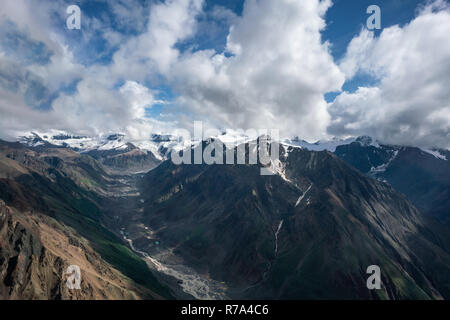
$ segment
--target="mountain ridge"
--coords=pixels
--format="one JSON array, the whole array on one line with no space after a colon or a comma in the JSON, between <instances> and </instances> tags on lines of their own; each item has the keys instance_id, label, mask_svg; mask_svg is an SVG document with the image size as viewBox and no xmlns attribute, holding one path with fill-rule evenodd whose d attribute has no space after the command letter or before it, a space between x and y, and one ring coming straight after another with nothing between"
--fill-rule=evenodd
<instances>
[{"instance_id":1,"label":"mountain ridge","mask_svg":"<svg viewBox=\"0 0 450 320\"><path fill-rule=\"evenodd\" d=\"M115 193L114 188L122 188L120 182L106 172L101 164L91 157L66 148L41 148L33 150L21 144L0 141L0 198L3 204L1 248L2 280L0 286L5 298L68 299L114 298L121 299L157 299L173 297L169 290L159 284L154 275L142 260L127 248L121 239L103 226L103 213L110 205ZM65 289L62 272L71 262L79 262L82 273L89 272L81 292L73 295ZM42 292L35 277L45 279L49 274L48 284L51 288ZM71 244L80 242L85 244L81 252ZM28 279L26 293L20 289L24 279ZM110 274L112 278L98 279L104 273ZM49 262L43 265L36 262L42 259ZM42 256L42 250L53 253ZM108 283L114 284L108 292ZM53 269L54 261L59 261ZM87 263L83 257L87 256Z\"/></svg>"},{"instance_id":2,"label":"mountain ridge","mask_svg":"<svg viewBox=\"0 0 450 320\"><path fill-rule=\"evenodd\" d=\"M407 200L388 185L369 178L346 164L335 155L327 151L318 152L289 147L286 158L281 159L284 165L284 175L260 176L258 165L186 165L176 166L167 160L145 176L140 189L145 200L144 215L139 221L152 230L150 236L158 239L169 252L175 246L174 255L185 259L187 264L229 285L236 298L263 298L276 297L281 299L302 298L381 298L385 299L418 298L440 298L448 296L445 277L435 273L429 264L446 271L448 267L448 244L441 248L421 215ZM386 289L373 295L365 287L365 267L378 261L383 270L388 270L383 281ZM309 262L303 276L296 271L296 264ZM140 249L152 253L155 247L147 247L148 242L140 241ZM411 242L417 242L428 250L415 249ZM424 258L428 251L437 255L429 261ZM314 279L328 279L320 285L314 285ZM443 257L447 262L439 262L438 256ZM337 252L332 254L338 240ZM321 261L322 266L311 267ZM320 255L315 257L310 250ZM338 263L337 270L332 263Z\"/></svg>"}]
</instances>

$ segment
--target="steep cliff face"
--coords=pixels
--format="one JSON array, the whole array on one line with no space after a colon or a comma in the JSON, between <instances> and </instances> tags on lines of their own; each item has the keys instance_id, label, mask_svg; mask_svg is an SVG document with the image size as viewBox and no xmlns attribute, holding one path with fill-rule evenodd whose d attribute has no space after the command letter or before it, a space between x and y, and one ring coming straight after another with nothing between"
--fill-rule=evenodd
<instances>
[{"instance_id":1,"label":"steep cliff face","mask_svg":"<svg viewBox=\"0 0 450 320\"><path fill-rule=\"evenodd\" d=\"M87 241L77 235L69 228L65 227L49 217L37 214L24 214L13 208L7 206L4 202L0 200L0 299L123 299L159 298L159 296L138 285L105 262L89 245ZM66 270L71 265L79 265L81 278L80 289L69 289L66 283L70 274L66 274Z\"/></svg>"}]
</instances>

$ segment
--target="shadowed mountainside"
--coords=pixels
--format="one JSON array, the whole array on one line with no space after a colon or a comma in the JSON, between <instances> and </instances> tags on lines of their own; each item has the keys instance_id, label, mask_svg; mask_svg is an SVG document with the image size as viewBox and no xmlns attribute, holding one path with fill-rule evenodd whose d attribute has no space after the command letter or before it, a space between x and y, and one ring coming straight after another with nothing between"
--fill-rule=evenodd
<instances>
[{"instance_id":1,"label":"shadowed mountainside","mask_svg":"<svg viewBox=\"0 0 450 320\"><path fill-rule=\"evenodd\" d=\"M347 145L343 145L336 148L335 154L339 157L365 174L388 183L396 190L406 195L417 208L426 214L448 224L450 223L450 163L449 159L437 157L418 148L381 145L377 146L361 143L357 141ZM440 150L441 155L448 155L448 151Z\"/></svg>"},{"instance_id":2,"label":"shadowed mountainside","mask_svg":"<svg viewBox=\"0 0 450 320\"><path fill-rule=\"evenodd\" d=\"M386 184L363 175L329 152L313 152L298 148L281 148L281 162L274 176L261 176L258 165L175 165L170 161L166 161L145 176L141 184L141 193L145 200L145 209L142 223L152 229L152 237L161 241L163 247L184 260L186 264L216 280L223 281L230 287L230 296L235 298L324 299L434 299L450 298L450 272L449 237L448 229L429 221L402 195ZM370 291L366 287L367 267L374 264L381 266L383 290ZM155 250L142 241L140 250Z\"/></svg>"}]
</instances>

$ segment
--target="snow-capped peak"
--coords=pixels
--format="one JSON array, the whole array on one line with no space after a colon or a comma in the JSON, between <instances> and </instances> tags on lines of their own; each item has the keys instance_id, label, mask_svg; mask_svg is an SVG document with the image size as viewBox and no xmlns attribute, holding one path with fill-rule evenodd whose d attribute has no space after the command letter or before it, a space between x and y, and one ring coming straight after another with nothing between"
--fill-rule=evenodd
<instances>
[{"instance_id":1,"label":"snow-capped peak","mask_svg":"<svg viewBox=\"0 0 450 320\"><path fill-rule=\"evenodd\" d=\"M357 137L355 141L356 142L360 143L363 146L369 146L380 147L378 141L369 136L359 136L361 137Z\"/></svg>"},{"instance_id":2,"label":"snow-capped peak","mask_svg":"<svg viewBox=\"0 0 450 320\"><path fill-rule=\"evenodd\" d=\"M125 147L127 142L124 139L124 135L118 134L104 136L92 137L81 135L77 135L66 132L66 131L53 130L48 132L33 132L21 137L20 142L32 147L35 147L47 143L58 146L65 147L69 147L80 152L85 152L97 149L104 150L115 149Z\"/></svg>"},{"instance_id":3,"label":"snow-capped peak","mask_svg":"<svg viewBox=\"0 0 450 320\"><path fill-rule=\"evenodd\" d=\"M349 144L357 140L354 138L341 139L335 138L327 141L318 141L314 143L310 143L304 140L302 140L297 137L292 139L283 139L282 143L289 146L297 147L301 147L308 150L315 151L322 151L327 150L331 152L334 152L338 146L343 145Z\"/></svg>"}]
</instances>

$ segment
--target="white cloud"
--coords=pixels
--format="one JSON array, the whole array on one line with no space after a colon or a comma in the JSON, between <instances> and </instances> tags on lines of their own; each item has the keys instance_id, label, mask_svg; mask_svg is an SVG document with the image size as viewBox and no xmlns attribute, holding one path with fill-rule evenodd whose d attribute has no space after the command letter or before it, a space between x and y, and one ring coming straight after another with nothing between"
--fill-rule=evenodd
<instances>
[{"instance_id":1,"label":"white cloud","mask_svg":"<svg viewBox=\"0 0 450 320\"><path fill-rule=\"evenodd\" d=\"M346 56L340 66L349 79L358 74L366 74L376 79L379 84L370 88L359 88L355 93L342 93L328 108L334 119L329 129L332 134L370 134L385 142L401 144L450 148L450 43L449 39L450 29L450 10L444 1L437 1L423 8L415 19L403 27L395 26L383 30L379 37L375 38L371 32L362 30L359 36L355 37L348 47Z\"/></svg>"},{"instance_id":2,"label":"white cloud","mask_svg":"<svg viewBox=\"0 0 450 320\"><path fill-rule=\"evenodd\" d=\"M325 26L324 15L330 5L330 1L248 0L245 4L242 17L234 18L227 41L227 51L233 55L229 56L209 50L186 53L175 62L168 76L180 94L179 102L197 117L208 120L221 128L279 128L284 135L297 134L310 139L323 137L329 122L329 117L323 95L327 92L339 90L344 82L344 76L333 62L327 43L322 43L321 32Z\"/></svg>"},{"instance_id":3,"label":"white cloud","mask_svg":"<svg viewBox=\"0 0 450 320\"><path fill-rule=\"evenodd\" d=\"M52 53L47 63L36 61L24 64L20 56L33 57L33 50L27 50L27 42L23 43L18 54L3 52L0 38L0 109L2 116L0 120L0 134L2 138L13 139L26 131L60 129L86 134L96 134L114 132L124 132L136 137L148 138L154 127L163 128L162 124L157 121L145 118L145 109L152 106L154 102L154 93L137 81L127 79L137 78L132 74L128 75L130 64L126 62L118 73L111 65L96 65L86 66L77 62L81 58L74 53L73 39L64 34L65 23L60 25L61 29L55 28L52 18L60 13L64 23L66 5L63 1L35 3L21 0L15 1L5 0L2 4L2 10L0 14L0 25L9 27L26 41L42 45ZM80 42L77 46L77 50L87 45L95 30L103 30L99 20L82 15L82 28ZM118 35L106 25L105 32L106 37L113 43L124 39L122 35ZM76 93L67 94L59 90L63 87L71 85L78 80ZM139 61L139 56L133 67L141 73L148 72L149 67ZM52 109L44 111L35 109L36 105L47 100L52 103ZM123 10L130 8L120 7L115 14L125 14L123 23L127 23L130 13ZM124 85L118 89L115 84L125 80ZM60 95L55 99L51 96L56 93ZM2 29L2 34L10 31Z\"/></svg>"},{"instance_id":4,"label":"white cloud","mask_svg":"<svg viewBox=\"0 0 450 320\"><path fill-rule=\"evenodd\" d=\"M81 81L78 85L77 93L73 95L61 95L53 104L53 111L49 114L57 119L63 119L56 129L70 129L75 132L94 135L115 132L126 132L135 125L143 128L142 124L147 124L147 129L150 129L149 123L145 118L145 109L152 106L154 102L154 95L148 88L134 81L128 81L117 90L110 88L106 88L103 84L91 79ZM148 138L151 131L146 131L146 137Z\"/></svg>"},{"instance_id":5,"label":"white cloud","mask_svg":"<svg viewBox=\"0 0 450 320\"><path fill-rule=\"evenodd\" d=\"M127 102L127 104L130 108L130 115L132 119L141 119L145 117L146 108L151 107L154 102L154 98L152 94L147 87L143 86L136 82L132 81L127 81L119 90L120 93Z\"/></svg>"},{"instance_id":6,"label":"white cloud","mask_svg":"<svg viewBox=\"0 0 450 320\"><path fill-rule=\"evenodd\" d=\"M151 85L168 85L178 96L176 103L182 112L164 113L162 119L178 120L178 126L190 127L192 120L204 120L209 128L279 128L283 136L297 135L309 140L321 139L331 135L348 135L371 134L384 142L449 147L450 55L450 13L445 1L440 0L422 8L417 18L403 27L395 26L384 30L379 38L364 30L351 42L344 60L337 66L329 52L329 44L322 41L321 33L326 26L324 16L332 2L328 0L246 0L242 16L237 16L230 10L217 6L204 13L204 0L169 0L153 3L141 11L137 10L138 1L128 2L120 0L107 3L121 29L140 33L134 36L114 28L109 20L83 15L83 32L78 46L51 21L55 14L65 19L64 1L36 2L3 0L0 24L11 20L24 35L36 43L42 42L51 54L48 63L22 63L19 57L0 49L0 109L2 113L0 135L9 138L18 131L31 130L64 129L87 134L121 131L144 140L153 131L174 126L145 117L145 109L158 102ZM82 65L85 58L78 55L89 47L90 40L99 29L108 49L118 46L110 64ZM344 92L327 106L324 93L341 90L343 82L364 73L377 80L377 86L360 89L353 93ZM230 26L226 40L226 52L218 52L214 49L198 49L196 39L224 33L226 26ZM53 100L53 109L44 113L30 107L30 99L37 103ZM72 93L59 92L59 97L52 100L51 94L79 79L77 91ZM197 30L210 25L210 34ZM36 93L36 86L46 93L43 97ZM138 17L134 28L132 17Z\"/></svg>"},{"instance_id":7,"label":"white cloud","mask_svg":"<svg viewBox=\"0 0 450 320\"><path fill-rule=\"evenodd\" d=\"M194 35L196 24L196 16L201 12L204 0L168 0L165 2L159 3L152 6L146 31L138 36L133 38L126 42L114 56L114 64L111 71L116 74L130 74L138 77L143 78L154 72L167 73L172 65L179 57L179 51L174 47L177 43L186 39ZM143 68L143 62L146 68Z\"/></svg>"}]
</instances>

